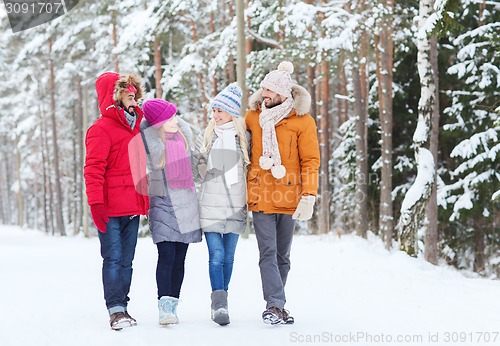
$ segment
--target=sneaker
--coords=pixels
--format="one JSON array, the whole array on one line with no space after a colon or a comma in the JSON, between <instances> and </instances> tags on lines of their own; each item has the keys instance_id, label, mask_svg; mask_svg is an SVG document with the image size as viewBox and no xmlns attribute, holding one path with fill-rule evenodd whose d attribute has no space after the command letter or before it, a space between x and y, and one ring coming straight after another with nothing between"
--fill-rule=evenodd
<instances>
[{"instance_id":1,"label":"sneaker","mask_svg":"<svg viewBox=\"0 0 500 346\"><path fill-rule=\"evenodd\" d=\"M127 316L124 312L117 312L110 315L110 323L111 329L119 331L119 330L132 326L131 320Z\"/></svg>"},{"instance_id":2,"label":"sneaker","mask_svg":"<svg viewBox=\"0 0 500 346\"><path fill-rule=\"evenodd\" d=\"M274 325L283 323L283 312L280 308L273 306L264 311L262 315L263 323L268 324Z\"/></svg>"},{"instance_id":3,"label":"sneaker","mask_svg":"<svg viewBox=\"0 0 500 346\"><path fill-rule=\"evenodd\" d=\"M126 316L126 317L130 319L131 323L132 326L136 326L137 324L137 323L136 319L131 316L126 310L124 313Z\"/></svg>"},{"instance_id":4,"label":"sneaker","mask_svg":"<svg viewBox=\"0 0 500 346\"><path fill-rule=\"evenodd\" d=\"M288 310L284 309L282 309L283 319L283 324L294 324L294 317L290 316L290 314Z\"/></svg>"}]
</instances>

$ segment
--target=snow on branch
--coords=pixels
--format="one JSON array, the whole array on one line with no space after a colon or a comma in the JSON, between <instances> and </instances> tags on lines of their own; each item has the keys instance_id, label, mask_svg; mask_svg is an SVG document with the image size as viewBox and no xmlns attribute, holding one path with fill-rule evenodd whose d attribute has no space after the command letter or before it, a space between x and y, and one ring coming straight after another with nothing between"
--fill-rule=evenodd
<instances>
[{"instance_id":1,"label":"snow on branch","mask_svg":"<svg viewBox=\"0 0 500 346\"><path fill-rule=\"evenodd\" d=\"M258 41L268 45L274 48L282 50L283 48L283 46L282 46L275 40L263 37L252 30L248 30L248 33Z\"/></svg>"}]
</instances>

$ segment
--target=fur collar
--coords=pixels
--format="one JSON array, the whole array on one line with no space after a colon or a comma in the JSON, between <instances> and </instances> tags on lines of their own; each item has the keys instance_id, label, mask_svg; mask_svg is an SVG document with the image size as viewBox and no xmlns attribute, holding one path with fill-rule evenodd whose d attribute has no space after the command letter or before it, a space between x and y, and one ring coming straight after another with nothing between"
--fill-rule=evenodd
<instances>
[{"instance_id":1,"label":"fur collar","mask_svg":"<svg viewBox=\"0 0 500 346\"><path fill-rule=\"evenodd\" d=\"M311 97L307 90L300 86L295 84L292 88L293 108L295 109L297 116L302 116L308 113L310 109L311 105ZM251 96L249 100L249 108L255 111L259 110L262 103L263 102L262 93L263 90L261 88Z\"/></svg>"}]
</instances>

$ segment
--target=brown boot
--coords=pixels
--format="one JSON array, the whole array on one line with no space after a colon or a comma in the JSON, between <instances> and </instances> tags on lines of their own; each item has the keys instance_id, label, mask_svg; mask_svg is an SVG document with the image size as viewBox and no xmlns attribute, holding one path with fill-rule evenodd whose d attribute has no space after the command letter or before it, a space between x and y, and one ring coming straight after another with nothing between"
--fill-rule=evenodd
<instances>
[{"instance_id":1,"label":"brown boot","mask_svg":"<svg viewBox=\"0 0 500 346\"><path fill-rule=\"evenodd\" d=\"M288 310L284 309L282 309L283 319L283 324L294 324L294 317L290 316L290 314Z\"/></svg>"},{"instance_id":2,"label":"brown boot","mask_svg":"<svg viewBox=\"0 0 500 346\"><path fill-rule=\"evenodd\" d=\"M125 311L125 315L131 320L131 324L132 326L136 326L137 324L137 323L136 319L131 316L127 311Z\"/></svg>"},{"instance_id":3,"label":"brown boot","mask_svg":"<svg viewBox=\"0 0 500 346\"><path fill-rule=\"evenodd\" d=\"M131 326L131 320L126 316L124 312L117 312L110 315L110 323L111 329L116 330L120 330Z\"/></svg>"},{"instance_id":4,"label":"brown boot","mask_svg":"<svg viewBox=\"0 0 500 346\"><path fill-rule=\"evenodd\" d=\"M262 315L262 318L264 323L274 325L283 323L283 310L277 307L273 306L264 311Z\"/></svg>"}]
</instances>

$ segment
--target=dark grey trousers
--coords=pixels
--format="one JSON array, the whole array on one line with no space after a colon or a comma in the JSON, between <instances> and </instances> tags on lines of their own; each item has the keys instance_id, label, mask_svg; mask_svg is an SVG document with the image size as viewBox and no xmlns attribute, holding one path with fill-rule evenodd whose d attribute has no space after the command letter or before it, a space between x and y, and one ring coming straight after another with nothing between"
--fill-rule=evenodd
<instances>
[{"instance_id":1,"label":"dark grey trousers","mask_svg":"<svg viewBox=\"0 0 500 346\"><path fill-rule=\"evenodd\" d=\"M264 298L267 303L266 308L274 306L283 309L286 301L285 293L284 289L290 267L290 253L295 224L295 220L292 219L292 215L282 214L265 214L261 212L253 212L253 221L260 254L259 264Z\"/></svg>"}]
</instances>

